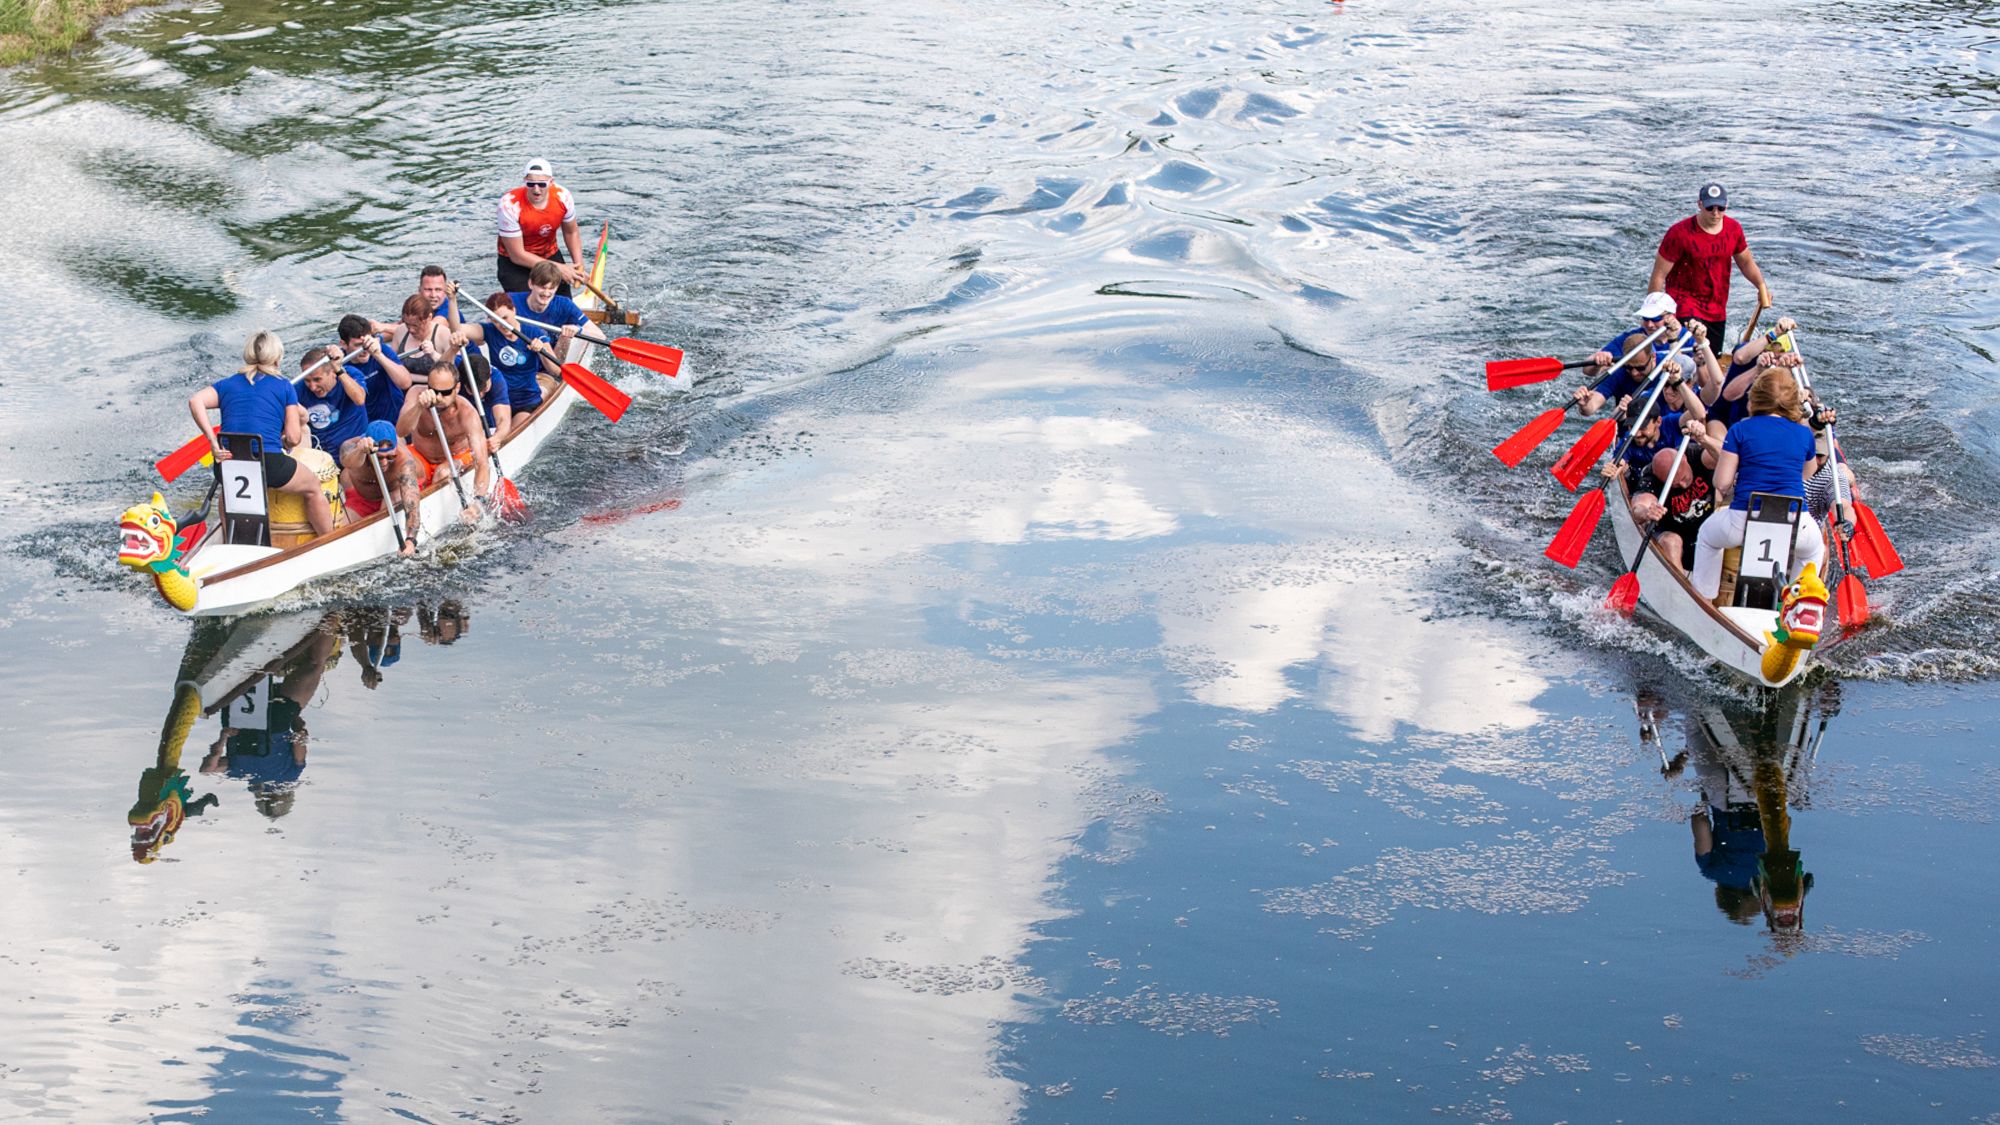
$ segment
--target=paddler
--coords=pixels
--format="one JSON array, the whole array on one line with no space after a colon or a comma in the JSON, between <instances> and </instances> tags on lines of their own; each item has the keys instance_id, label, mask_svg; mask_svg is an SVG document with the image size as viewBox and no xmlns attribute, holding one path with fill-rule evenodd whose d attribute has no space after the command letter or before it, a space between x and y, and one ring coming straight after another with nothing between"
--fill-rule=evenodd
<instances>
[{"instance_id":1,"label":"paddler","mask_svg":"<svg viewBox=\"0 0 2000 1125\"><path fill-rule=\"evenodd\" d=\"M309 350L301 360L303 376L296 389L298 400L304 410L315 444L329 453L338 451L345 442L360 435L367 425L366 390L342 364L340 349L329 345Z\"/></svg>"},{"instance_id":2,"label":"paddler","mask_svg":"<svg viewBox=\"0 0 2000 1125\"><path fill-rule=\"evenodd\" d=\"M465 324L454 332L453 341L461 347L472 341L484 344L496 376L492 384L496 393L504 382L511 413L508 430L496 430L496 439L525 424L528 416L542 402L542 391L536 375L545 372L553 377L560 374L561 365L547 332L533 325L522 324L516 320L513 301L506 292L496 292L487 298L486 307L492 319L482 324Z\"/></svg>"},{"instance_id":3,"label":"paddler","mask_svg":"<svg viewBox=\"0 0 2000 1125\"><path fill-rule=\"evenodd\" d=\"M1673 355L1683 326L1673 313L1671 301L1660 294L1649 294L1635 314L1640 326L1615 336L1591 357L1590 365L1584 369L1586 377L1598 380L1577 388L1573 395L1585 416L1593 415L1608 401L1618 401L1641 390L1650 379L1655 361L1666 360ZM1650 348L1634 356L1615 372L1609 370L1620 359L1656 331L1660 333ZM1693 374L1692 368L1676 359L1686 377Z\"/></svg>"},{"instance_id":4,"label":"paddler","mask_svg":"<svg viewBox=\"0 0 2000 1125\"><path fill-rule=\"evenodd\" d=\"M1800 366L1800 356L1790 351L1787 341L1796 324L1792 317L1780 317L1775 326L1761 335L1754 335L1731 352L1716 416L1726 425L1732 425L1748 416L1747 395L1758 375L1774 366L1790 369Z\"/></svg>"},{"instance_id":5,"label":"paddler","mask_svg":"<svg viewBox=\"0 0 2000 1125\"><path fill-rule=\"evenodd\" d=\"M498 204L498 280L503 291L523 291L528 288L529 272L538 262L549 261L558 266L562 279L558 291L570 297L573 285L582 285L587 275L578 267L582 261L580 230L571 193L554 182L550 162L538 158L525 165L522 186L508 190ZM558 231L569 252L567 260L558 246Z\"/></svg>"},{"instance_id":6,"label":"paddler","mask_svg":"<svg viewBox=\"0 0 2000 1125\"><path fill-rule=\"evenodd\" d=\"M588 317L572 299L559 292L562 277L559 267L553 262L543 261L529 271L528 286L525 292L509 291L508 295L520 316L558 330L554 342L558 355L567 355L570 342L588 321Z\"/></svg>"},{"instance_id":7,"label":"paddler","mask_svg":"<svg viewBox=\"0 0 2000 1125\"><path fill-rule=\"evenodd\" d=\"M1789 371L1774 368L1759 375L1749 394L1750 416L1729 429L1713 476L1718 497L1730 496L1730 507L1718 511L1701 526L1690 580L1703 598L1713 599L1719 592L1724 551L1743 544L1751 493L1756 492L1799 498L1803 507L1805 482L1820 466L1813 431L1805 424L1799 386ZM1818 521L1803 513L1797 522L1797 539L1786 582L1810 564L1823 565L1825 546Z\"/></svg>"},{"instance_id":8,"label":"paddler","mask_svg":"<svg viewBox=\"0 0 2000 1125\"><path fill-rule=\"evenodd\" d=\"M1727 217L1727 193L1722 184L1712 182L1702 186L1697 195L1697 212L1668 228L1659 245L1647 289L1670 297L1679 316L1707 323L1710 339L1720 346L1727 342L1725 334L1731 263L1757 288L1759 310L1772 307L1771 295L1738 221Z\"/></svg>"},{"instance_id":9,"label":"paddler","mask_svg":"<svg viewBox=\"0 0 2000 1125\"><path fill-rule=\"evenodd\" d=\"M1698 394L1691 394L1684 384L1671 377L1660 401L1666 409L1659 422L1661 436L1653 437L1644 451L1636 456L1628 449L1630 510L1638 523L1658 522L1657 541L1668 560L1684 572L1692 566L1697 532L1715 508L1714 467L1720 455L1723 438L1709 430ZM1642 425L1640 437L1632 443L1635 448L1649 437ZM1688 441L1684 456L1677 456L1681 437ZM1664 488L1667 499L1663 505L1660 499ZM1670 489L1667 484L1670 474L1674 474ZM1615 475L1616 465L1606 475Z\"/></svg>"},{"instance_id":10,"label":"paddler","mask_svg":"<svg viewBox=\"0 0 2000 1125\"><path fill-rule=\"evenodd\" d=\"M345 443L340 451L341 475L346 509L357 522L380 511L384 497L370 460L371 452L378 458L397 507L405 516L405 533L400 555L413 555L419 527L422 471L407 447L399 440L395 425L384 420L369 423L364 434Z\"/></svg>"},{"instance_id":11,"label":"paddler","mask_svg":"<svg viewBox=\"0 0 2000 1125\"><path fill-rule=\"evenodd\" d=\"M440 364L428 373L426 385L408 395L396 430L422 468L421 488L428 488L449 455L461 474L473 474L473 493L463 515L468 522L477 521L481 512L478 497L487 494L491 484L491 460L488 455L484 424L472 402L458 393L459 378L455 367ZM439 433L437 422L443 423L443 434Z\"/></svg>"},{"instance_id":12,"label":"paddler","mask_svg":"<svg viewBox=\"0 0 2000 1125\"><path fill-rule=\"evenodd\" d=\"M341 348L346 354L362 348L362 355L348 365L348 372L364 387L366 394L366 412L370 421L394 422L401 412L404 394L413 384L413 377L396 352L382 342L369 318L354 313L341 318L338 326Z\"/></svg>"},{"instance_id":13,"label":"paddler","mask_svg":"<svg viewBox=\"0 0 2000 1125\"><path fill-rule=\"evenodd\" d=\"M194 394L187 400L190 413L217 461L231 459L209 422L208 410L220 410L222 432L254 434L262 439L262 459L266 488L303 495L309 524L317 536L331 533L334 518L316 476L283 451L306 440L309 424L292 383L280 374L284 346L274 332L258 331L247 340L243 353L244 365L237 372Z\"/></svg>"}]
</instances>

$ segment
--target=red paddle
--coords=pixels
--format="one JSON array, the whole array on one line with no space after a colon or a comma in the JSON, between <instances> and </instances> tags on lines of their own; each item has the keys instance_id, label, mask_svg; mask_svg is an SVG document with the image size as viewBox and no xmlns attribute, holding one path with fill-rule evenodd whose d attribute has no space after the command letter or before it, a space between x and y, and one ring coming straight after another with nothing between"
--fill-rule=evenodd
<instances>
[{"instance_id":1,"label":"red paddle","mask_svg":"<svg viewBox=\"0 0 2000 1125\"><path fill-rule=\"evenodd\" d=\"M1609 447L1616 436L1616 423L1613 418L1604 418L1593 424L1551 468L1552 475L1569 491L1575 492L1584 477Z\"/></svg>"},{"instance_id":2,"label":"red paddle","mask_svg":"<svg viewBox=\"0 0 2000 1125\"><path fill-rule=\"evenodd\" d=\"M677 348L624 337L613 338L579 331L578 338L609 347L614 356L672 378L678 375L683 359L683 352ZM516 320L558 333L564 327L533 319L516 311Z\"/></svg>"},{"instance_id":3,"label":"red paddle","mask_svg":"<svg viewBox=\"0 0 2000 1125\"><path fill-rule=\"evenodd\" d=\"M561 366L561 374L564 382L576 389L581 396L613 422L619 421L632 401L631 397L581 365L572 363Z\"/></svg>"},{"instance_id":4,"label":"red paddle","mask_svg":"<svg viewBox=\"0 0 2000 1125\"><path fill-rule=\"evenodd\" d=\"M1493 449L1493 453L1501 462L1509 467L1516 466L1562 424L1567 411L1580 403L1574 401L1562 408L1552 408L1538 416Z\"/></svg>"},{"instance_id":5,"label":"red paddle","mask_svg":"<svg viewBox=\"0 0 2000 1125\"><path fill-rule=\"evenodd\" d=\"M1490 361L1484 366L1489 392L1548 381L1562 372L1590 365L1589 359L1566 363L1555 357L1532 358Z\"/></svg>"},{"instance_id":6,"label":"red paddle","mask_svg":"<svg viewBox=\"0 0 2000 1125\"><path fill-rule=\"evenodd\" d=\"M1870 578L1878 580L1903 569L1904 564L1873 511L1859 500L1852 500L1852 508L1856 526L1852 541L1853 553L1859 557Z\"/></svg>"},{"instance_id":7,"label":"red paddle","mask_svg":"<svg viewBox=\"0 0 2000 1125\"><path fill-rule=\"evenodd\" d=\"M211 453L206 436L198 436L178 449L156 461L156 469L165 481L172 482Z\"/></svg>"},{"instance_id":8,"label":"red paddle","mask_svg":"<svg viewBox=\"0 0 2000 1125\"><path fill-rule=\"evenodd\" d=\"M1836 523L1829 530L1830 538L1846 572L1836 588L1836 607L1838 616L1844 629L1860 628L1869 619L1869 610L1865 589L1860 579L1853 571L1848 546Z\"/></svg>"},{"instance_id":9,"label":"red paddle","mask_svg":"<svg viewBox=\"0 0 2000 1125\"><path fill-rule=\"evenodd\" d=\"M1562 565L1572 569L1576 566L1595 531L1596 526L1605 508L1605 491L1601 487L1583 494L1579 497L1571 513L1544 552L1545 556Z\"/></svg>"}]
</instances>

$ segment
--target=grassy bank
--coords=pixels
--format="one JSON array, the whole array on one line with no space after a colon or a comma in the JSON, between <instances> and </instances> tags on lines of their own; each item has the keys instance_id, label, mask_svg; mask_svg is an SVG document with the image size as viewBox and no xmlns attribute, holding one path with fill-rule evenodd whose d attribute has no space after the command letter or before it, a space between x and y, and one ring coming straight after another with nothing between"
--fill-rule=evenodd
<instances>
[{"instance_id":1,"label":"grassy bank","mask_svg":"<svg viewBox=\"0 0 2000 1125\"><path fill-rule=\"evenodd\" d=\"M137 5L145 0L0 0L0 66L12 65L45 54L66 50L88 37L100 21Z\"/></svg>"}]
</instances>

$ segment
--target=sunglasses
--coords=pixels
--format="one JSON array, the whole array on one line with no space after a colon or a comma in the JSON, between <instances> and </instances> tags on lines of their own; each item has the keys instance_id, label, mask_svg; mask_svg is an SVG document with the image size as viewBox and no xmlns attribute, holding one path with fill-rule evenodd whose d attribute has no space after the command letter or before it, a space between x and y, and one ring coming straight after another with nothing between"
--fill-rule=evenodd
<instances>
[{"instance_id":1,"label":"sunglasses","mask_svg":"<svg viewBox=\"0 0 2000 1125\"><path fill-rule=\"evenodd\" d=\"M1726 205L1708 205L1703 208L1706 211L1719 213L1727 211Z\"/></svg>"},{"instance_id":2,"label":"sunglasses","mask_svg":"<svg viewBox=\"0 0 2000 1125\"><path fill-rule=\"evenodd\" d=\"M531 190L545 190L551 186L552 181L524 181L524 186Z\"/></svg>"},{"instance_id":3,"label":"sunglasses","mask_svg":"<svg viewBox=\"0 0 2000 1125\"><path fill-rule=\"evenodd\" d=\"M1643 324L1658 324L1663 322L1666 318L1663 316L1656 316L1652 317L1642 317L1641 319Z\"/></svg>"}]
</instances>

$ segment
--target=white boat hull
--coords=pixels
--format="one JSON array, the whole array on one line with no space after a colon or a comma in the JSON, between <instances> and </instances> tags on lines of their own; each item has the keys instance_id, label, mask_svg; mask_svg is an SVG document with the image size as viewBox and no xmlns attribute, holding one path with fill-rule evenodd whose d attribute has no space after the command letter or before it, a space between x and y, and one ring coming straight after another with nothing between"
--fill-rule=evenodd
<instances>
[{"instance_id":1,"label":"white boat hull","mask_svg":"<svg viewBox=\"0 0 2000 1125\"><path fill-rule=\"evenodd\" d=\"M1718 609L1694 590L1684 572L1669 563L1657 542L1648 545L1637 569L1641 603L1659 619L1699 647L1715 661L1754 685L1778 688L1802 676L1812 662L1811 652L1804 653L1787 676L1775 682L1764 677L1762 665L1766 634L1777 624L1776 611L1741 608ZM1609 495L1607 504L1621 560L1629 562L1645 537L1630 510L1628 488L1622 483Z\"/></svg>"}]
</instances>

